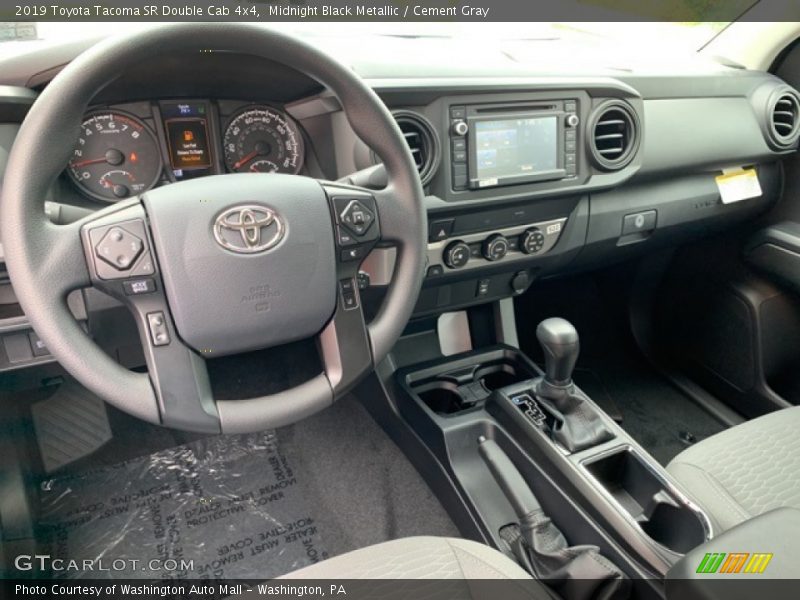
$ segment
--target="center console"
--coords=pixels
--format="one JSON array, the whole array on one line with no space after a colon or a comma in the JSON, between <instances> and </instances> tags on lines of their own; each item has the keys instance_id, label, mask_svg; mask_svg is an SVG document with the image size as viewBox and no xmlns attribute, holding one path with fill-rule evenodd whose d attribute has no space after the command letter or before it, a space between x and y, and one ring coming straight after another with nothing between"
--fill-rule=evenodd
<instances>
[{"instance_id":1,"label":"center console","mask_svg":"<svg viewBox=\"0 0 800 600\"><path fill-rule=\"evenodd\" d=\"M519 474L527 489L570 544L591 544L642 587L662 578L682 555L713 537L709 518L683 494L663 468L571 381L571 374L580 347L577 332L563 319L547 319L537 332L546 360L544 372L515 348L502 345L400 369L395 377L402 394L397 409L432 452L449 469L486 536L500 548L509 549L503 533L511 523L521 522L514 509L518 490L505 494L482 457L481 445L491 440ZM634 596L647 597L652 591L640 590Z\"/></svg>"}]
</instances>

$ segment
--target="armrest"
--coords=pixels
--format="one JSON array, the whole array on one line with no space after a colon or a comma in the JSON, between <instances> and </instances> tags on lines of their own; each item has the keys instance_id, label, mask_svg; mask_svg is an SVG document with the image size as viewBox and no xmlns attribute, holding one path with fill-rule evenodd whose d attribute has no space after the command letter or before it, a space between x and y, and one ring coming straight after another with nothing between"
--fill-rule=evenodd
<instances>
[{"instance_id":1,"label":"armrest","mask_svg":"<svg viewBox=\"0 0 800 600\"><path fill-rule=\"evenodd\" d=\"M744 252L744 256L747 262L777 279L781 280L800 291L800 224L792 221L785 221L770 226L757 232L749 241Z\"/></svg>"},{"instance_id":2,"label":"armrest","mask_svg":"<svg viewBox=\"0 0 800 600\"><path fill-rule=\"evenodd\" d=\"M779 508L751 519L722 533L717 537L699 546L688 553L669 570L666 581L667 600L731 600L759 598L774 600L797 598L798 558L800 554L800 510L792 508Z\"/></svg>"}]
</instances>

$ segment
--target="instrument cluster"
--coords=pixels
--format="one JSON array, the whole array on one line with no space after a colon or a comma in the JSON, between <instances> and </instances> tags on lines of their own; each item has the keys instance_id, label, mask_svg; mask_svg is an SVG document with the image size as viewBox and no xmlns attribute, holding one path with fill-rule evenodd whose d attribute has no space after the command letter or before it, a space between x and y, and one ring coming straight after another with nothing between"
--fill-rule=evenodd
<instances>
[{"instance_id":1,"label":"instrument cluster","mask_svg":"<svg viewBox=\"0 0 800 600\"><path fill-rule=\"evenodd\" d=\"M276 173L298 174L304 166L304 141L298 124L282 110L266 104L245 104L229 101L191 100L149 102L145 110L138 105L91 110L85 117L66 172L82 193L95 200L111 202L138 195L158 185L202 176L229 172Z\"/></svg>"}]
</instances>

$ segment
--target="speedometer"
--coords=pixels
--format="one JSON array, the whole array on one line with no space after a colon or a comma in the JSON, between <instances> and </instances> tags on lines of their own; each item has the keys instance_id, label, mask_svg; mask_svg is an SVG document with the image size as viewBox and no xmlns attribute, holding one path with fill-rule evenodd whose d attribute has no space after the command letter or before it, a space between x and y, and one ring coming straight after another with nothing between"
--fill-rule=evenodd
<instances>
[{"instance_id":1,"label":"speedometer","mask_svg":"<svg viewBox=\"0 0 800 600\"><path fill-rule=\"evenodd\" d=\"M89 115L82 124L81 132L68 167L68 173L84 192L94 198L106 201L114 201L143 193L155 185L162 171L161 161L157 142L153 135L141 121L130 115L116 111L108 111Z\"/></svg>"},{"instance_id":2,"label":"speedometer","mask_svg":"<svg viewBox=\"0 0 800 600\"><path fill-rule=\"evenodd\" d=\"M225 131L223 142L226 166L230 172L273 172L295 174L301 169L303 162L303 143L301 135L295 123L286 115L270 107L264 106L254 106L246 108L235 115L230 121Z\"/></svg>"}]
</instances>

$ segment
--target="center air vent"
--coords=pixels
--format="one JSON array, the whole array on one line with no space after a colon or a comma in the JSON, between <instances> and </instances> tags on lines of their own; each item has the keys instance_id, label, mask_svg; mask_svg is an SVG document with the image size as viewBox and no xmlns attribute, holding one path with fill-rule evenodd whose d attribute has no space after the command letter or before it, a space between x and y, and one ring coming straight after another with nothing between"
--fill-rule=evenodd
<instances>
[{"instance_id":1,"label":"center air vent","mask_svg":"<svg viewBox=\"0 0 800 600\"><path fill-rule=\"evenodd\" d=\"M783 148L788 148L797 141L800 130L800 100L796 94L789 92L784 92L779 95L776 100L772 103L769 117L770 121L770 133L773 140L777 145Z\"/></svg>"},{"instance_id":2,"label":"center air vent","mask_svg":"<svg viewBox=\"0 0 800 600\"><path fill-rule=\"evenodd\" d=\"M598 167L605 170L619 170L629 164L633 157L639 142L639 132L637 116L630 106L620 101L610 101L599 106L590 120L588 139L590 153L593 160Z\"/></svg>"},{"instance_id":3,"label":"center air vent","mask_svg":"<svg viewBox=\"0 0 800 600\"><path fill-rule=\"evenodd\" d=\"M394 111L394 116L401 130L410 149L413 158L420 175L423 185L428 184L439 166L440 158L440 150L438 138L430 122L419 114L409 111Z\"/></svg>"}]
</instances>

